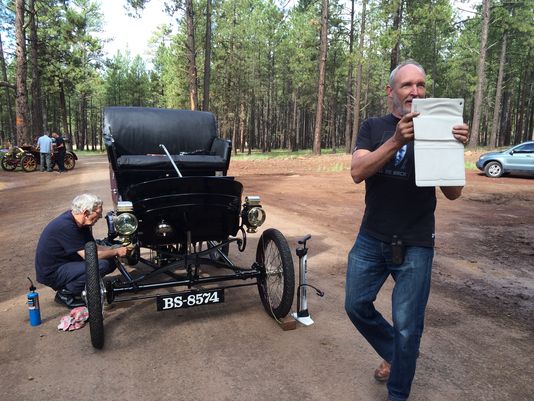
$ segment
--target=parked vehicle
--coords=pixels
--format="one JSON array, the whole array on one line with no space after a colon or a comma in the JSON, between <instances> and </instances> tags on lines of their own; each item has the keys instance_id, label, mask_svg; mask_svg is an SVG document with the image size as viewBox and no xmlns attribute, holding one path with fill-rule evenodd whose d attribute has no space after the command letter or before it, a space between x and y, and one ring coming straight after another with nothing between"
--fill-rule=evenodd
<instances>
[{"instance_id":1,"label":"parked vehicle","mask_svg":"<svg viewBox=\"0 0 534 401\"><path fill-rule=\"evenodd\" d=\"M477 168L485 173L489 178L496 178L508 174L522 174L534 176L534 141L528 141L505 150L486 153L481 156L476 163Z\"/></svg>"},{"instance_id":2,"label":"parked vehicle","mask_svg":"<svg viewBox=\"0 0 534 401\"><path fill-rule=\"evenodd\" d=\"M6 171L13 171L19 166L26 172L31 172L35 171L40 163L40 153L38 149L30 145L24 145L20 147L14 147L4 153L1 162L1 167ZM75 167L77 156L73 151L67 151L65 155L64 164L66 170L71 170ZM52 154L52 167L55 163L55 160L57 156L57 152Z\"/></svg>"},{"instance_id":3,"label":"parked vehicle","mask_svg":"<svg viewBox=\"0 0 534 401\"><path fill-rule=\"evenodd\" d=\"M75 166L78 158L74 151L66 151L64 159L64 166L66 170L72 170ZM36 161L36 165L40 164L40 153L38 149L32 146L22 146L22 149L32 154ZM56 162L57 155L57 151L52 154L52 166L54 166Z\"/></svg>"},{"instance_id":4,"label":"parked vehicle","mask_svg":"<svg viewBox=\"0 0 534 401\"><path fill-rule=\"evenodd\" d=\"M253 234L264 223L266 215L259 196L246 196L242 204L243 185L233 177L227 176L231 153L231 141L217 137L217 124L213 113L196 111L130 107L107 107L103 114L103 132L110 168L110 183L114 207L106 216L108 233L105 243L109 245L128 246L132 253L122 260L116 260L120 277L99 279L96 242L90 242L85 246L86 264L86 289L82 294L88 307L91 342L95 348L102 348L104 341L103 305L121 301L155 298L154 310L164 311L225 302L225 289L246 286L257 286L261 302L269 315L276 319L284 318L289 312L294 298L295 277L291 251L282 232L272 228L263 231L258 242L255 259L249 267L240 267L231 260L231 252L246 250L247 234ZM170 293L169 288L183 288L180 292Z\"/></svg>"},{"instance_id":5,"label":"parked vehicle","mask_svg":"<svg viewBox=\"0 0 534 401\"><path fill-rule=\"evenodd\" d=\"M12 171L20 166L23 170L27 172L31 172L36 170L37 164L36 160L32 153L24 149L26 147L19 147L15 146L5 152L1 160L1 167L6 171Z\"/></svg>"}]
</instances>

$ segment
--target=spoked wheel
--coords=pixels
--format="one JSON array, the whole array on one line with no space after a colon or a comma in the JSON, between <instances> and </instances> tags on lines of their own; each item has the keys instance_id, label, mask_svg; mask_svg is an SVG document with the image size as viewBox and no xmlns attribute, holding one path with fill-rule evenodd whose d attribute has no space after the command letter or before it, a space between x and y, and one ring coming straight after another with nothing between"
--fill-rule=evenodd
<instances>
[{"instance_id":1,"label":"spoked wheel","mask_svg":"<svg viewBox=\"0 0 534 401\"><path fill-rule=\"evenodd\" d=\"M16 169L16 163L12 162L9 157L4 156L1 161L1 167L6 171L12 171Z\"/></svg>"},{"instance_id":2,"label":"spoked wheel","mask_svg":"<svg viewBox=\"0 0 534 401\"><path fill-rule=\"evenodd\" d=\"M67 152L66 152L64 158L64 166L66 170L72 170L75 166L76 162L75 158L71 153Z\"/></svg>"},{"instance_id":3,"label":"spoked wheel","mask_svg":"<svg viewBox=\"0 0 534 401\"><path fill-rule=\"evenodd\" d=\"M22 169L26 172L32 172L36 170L37 168L37 162L36 158L32 155L27 155L22 158L21 163Z\"/></svg>"},{"instance_id":4,"label":"spoked wheel","mask_svg":"<svg viewBox=\"0 0 534 401\"><path fill-rule=\"evenodd\" d=\"M89 315L90 334L93 347L100 349L104 346L103 308L104 294L104 289L101 278L100 278L96 243L93 241L86 243L85 248L86 274L86 285L85 294Z\"/></svg>"},{"instance_id":5,"label":"spoked wheel","mask_svg":"<svg viewBox=\"0 0 534 401\"><path fill-rule=\"evenodd\" d=\"M258 287L261 300L264 307L268 313L277 319L285 317L289 312L293 303L295 282L295 276L293 262L290 249L284 236L277 229L267 229L261 236L259 240L256 257L256 261L259 265L263 275L258 280Z\"/></svg>"}]
</instances>

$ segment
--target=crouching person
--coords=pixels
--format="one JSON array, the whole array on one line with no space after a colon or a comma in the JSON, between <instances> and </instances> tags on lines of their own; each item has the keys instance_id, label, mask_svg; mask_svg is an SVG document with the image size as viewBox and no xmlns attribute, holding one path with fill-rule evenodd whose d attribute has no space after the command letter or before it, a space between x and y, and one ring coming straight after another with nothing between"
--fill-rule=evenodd
<instances>
[{"instance_id":1,"label":"crouching person","mask_svg":"<svg viewBox=\"0 0 534 401\"><path fill-rule=\"evenodd\" d=\"M85 272L85 253L84 248L86 243L94 240L92 233L92 227L102 216L102 201L98 196L90 194L82 194L73 199L71 209L61 214L49 223L42 232L36 249L35 264L37 281L52 288L56 291L55 302L70 308L85 305L80 296L85 286L86 277ZM98 245L97 249L99 262L99 270L101 276L111 273L116 267L116 257L122 257L127 255L128 251L126 247L112 248Z\"/></svg>"}]
</instances>

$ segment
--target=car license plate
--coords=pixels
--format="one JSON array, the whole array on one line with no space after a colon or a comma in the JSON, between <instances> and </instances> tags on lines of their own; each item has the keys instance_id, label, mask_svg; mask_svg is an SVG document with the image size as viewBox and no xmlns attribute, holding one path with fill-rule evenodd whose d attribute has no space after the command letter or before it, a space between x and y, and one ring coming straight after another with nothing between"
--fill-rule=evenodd
<instances>
[{"instance_id":1,"label":"car license plate","mask_svg":"<svg viewBox=\"0 0 534 401\"><path fill-rule=\"evenodd\" d=\"M157 311L186 308L209 304L224 303L224 289L220 289L198 290L194 290L173 294L157 296Z\"/></svg>"}]
</instances>

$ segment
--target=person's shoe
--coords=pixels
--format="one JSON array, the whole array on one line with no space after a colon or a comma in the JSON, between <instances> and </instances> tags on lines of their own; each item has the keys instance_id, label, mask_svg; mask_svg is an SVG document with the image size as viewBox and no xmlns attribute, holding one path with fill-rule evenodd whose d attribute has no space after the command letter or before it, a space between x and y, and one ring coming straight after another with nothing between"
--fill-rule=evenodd
<instances>
[{"instance_id":1,"label":"person's shoe","mask_svg":"<svg viewBox=\"0 0 534 401\"><path fill-rule=\"evenodd\" d=\"M384 359L376 370L375 369L374 376L375 380L379 381L380 382L384 382L388 381L390 374L390 369L391 365L386 361Z\"/></svg>"},{"instance_id":2,"label":"person's shoe","mask_svg":"<svg viewBox=\"0 0 534 401\"><path fill-rule=\"evenodd\" d=\"M60 289L62 290L57 291L55 297L55 302L68 308L71 309L76 307L85 306L85 302L80 297L65 289Z\"/></svg>"}]
</instances>

